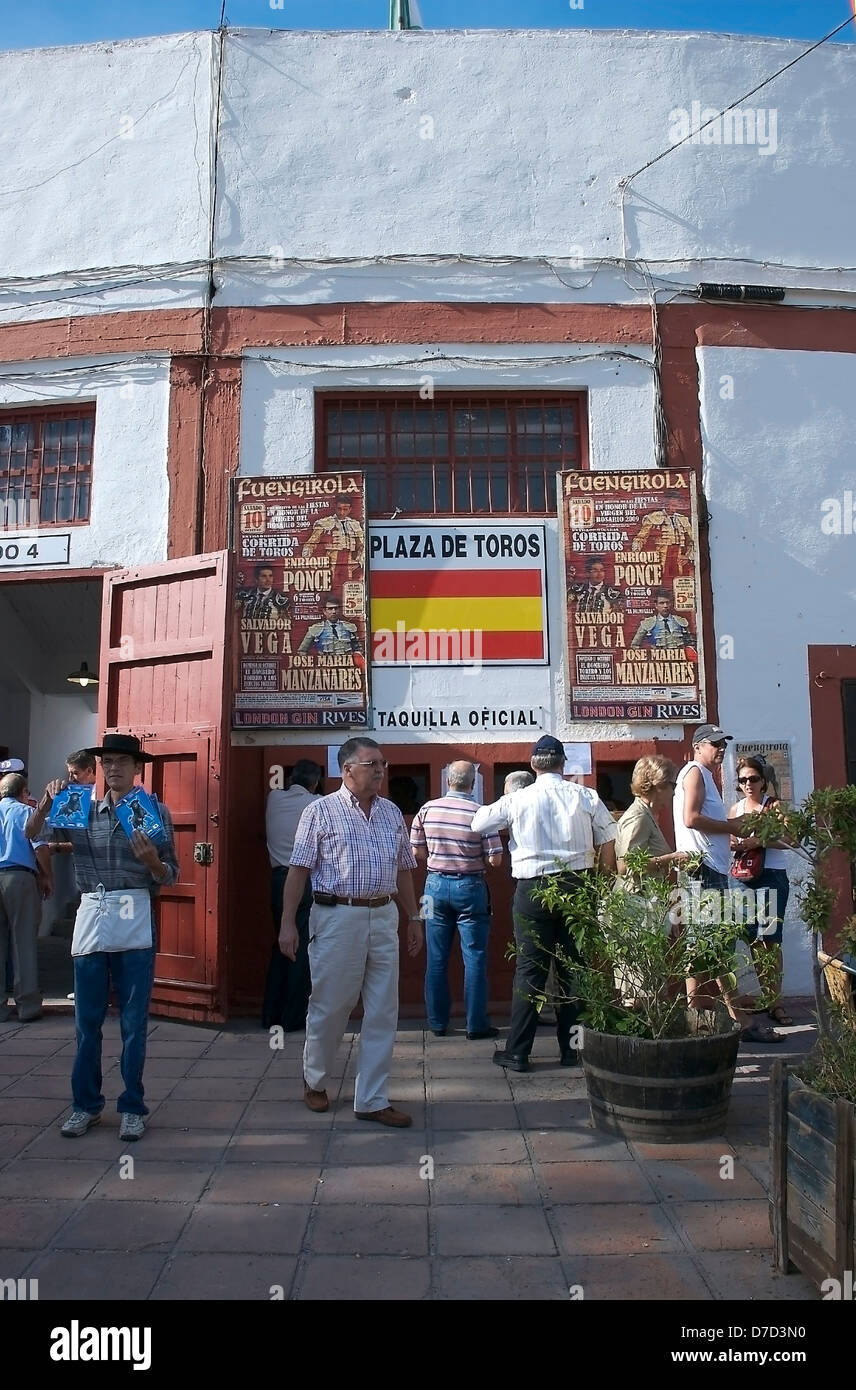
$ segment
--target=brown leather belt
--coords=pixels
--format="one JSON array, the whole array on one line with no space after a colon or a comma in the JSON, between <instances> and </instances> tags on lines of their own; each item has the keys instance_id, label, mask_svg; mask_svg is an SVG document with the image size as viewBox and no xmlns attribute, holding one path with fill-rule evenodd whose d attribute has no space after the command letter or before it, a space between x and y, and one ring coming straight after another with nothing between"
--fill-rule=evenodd
<instances>
[{"instance_id":1,"label":"brown leather belt","mask_svg":"<svg viewBox=\"0 0 856 1390\"><path fill-rule=\"evenodd\" d=\"M319 905L330 906L342 905L374 908L384 906L392 901L391 895L374 898L340 897L321 892L313 892L313 901Z\"/></svg>"}]
</instances>

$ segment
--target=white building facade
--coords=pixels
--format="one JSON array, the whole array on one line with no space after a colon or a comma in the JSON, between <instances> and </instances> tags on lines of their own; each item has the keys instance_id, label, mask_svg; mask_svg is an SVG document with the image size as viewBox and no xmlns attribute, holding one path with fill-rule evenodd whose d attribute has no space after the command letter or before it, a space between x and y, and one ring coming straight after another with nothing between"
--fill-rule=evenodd
<instances>
[{"instance_id":1,"label":"white building facade","mask_svg":"<svg viewBox=\"0 0 856 1390\"><path fill-rule=\"evenodd\" d=\"M182 892L164 906L160 1006L166 1012L214 1019L253 1002L269 946L262 808L271 768L342 742L342 732L232 731L229 488L234 476L284 476L328 469L327 408L382 409L385 400L490 413L567 410L575 452L554 467L615 472L689 471L698 479L706 712L745 745L787 745L794 796L856 776L856 649L853 645L856 391L856 265L851 264L856 133L852 47L826 45L740 101L803 51L799 43L701 34L550 32L275 33L238 30L0 55L0 99L8 153L0 191L0 507L0 630L6 634L0 745L29 758L34 785L62 770L60 743L84 745L106 728L134 728L162 755L164 799L186 799ZM569 719L564 554L555 500L538 506L443 511L404 505L401 523L537 521L545 530L547 665L374 667L371 726L396 774L435 796L452 756L478 761L486 800L543 730L591 749L592 771L626 793L630 767L644 751L688 757L693 721ZM785 940L786 993L810 991L809 955L792 898ZM99 697L67 693L66 672L101 658ZM413 713L486 712L459 734ZM509 997L499 932L493 994ZM383 458L340 454L338 467L379 468ZM784 291L745 301L722 285ZM405 974L402 999L417 1008L421 982ZM159 583L181 590L181 617ZM724 796L736 800L732 764L726 766ZM525 723L497 722L497 714L517 710Z\"/></svg>"}]
</instances>

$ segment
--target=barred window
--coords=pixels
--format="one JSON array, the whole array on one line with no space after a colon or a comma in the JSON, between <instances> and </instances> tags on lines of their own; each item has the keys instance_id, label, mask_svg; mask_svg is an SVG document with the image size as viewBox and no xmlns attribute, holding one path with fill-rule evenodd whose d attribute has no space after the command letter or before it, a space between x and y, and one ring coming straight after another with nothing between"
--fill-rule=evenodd
<instances>
[{"instance_id":1,"label":"barred window","mask_svg":"<svg viewBox=\"0 0 856 1390\"><path fill-rule=\"evenodd\" d=\"M369 515L441 515L556 514L556 471L585 467L584 396L580 393L516 396L439 394L431 401L414 400L414 396L319 396L319 471L358 468L365 471Z\"/></svg>"},{"instance_id":2,"label":"barred window","mask_svg":"<svg viewBox=\"0 0 856 1390\"><path fill-rule=\"evenodd\" d=\"M0 410L0 527L8 530L83 522L89 520L95 405L47 407L34 410Z\"/></svg>"}]
</instances>

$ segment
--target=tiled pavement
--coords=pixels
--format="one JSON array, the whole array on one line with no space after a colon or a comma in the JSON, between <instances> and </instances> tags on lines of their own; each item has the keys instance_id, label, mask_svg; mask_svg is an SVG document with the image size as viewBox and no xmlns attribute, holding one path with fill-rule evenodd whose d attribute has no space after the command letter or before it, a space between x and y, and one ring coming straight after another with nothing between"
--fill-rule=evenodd
<instances>
[{"instance_id":1,"label":"tiled pavement","mask_svg":"<svg viewBox=\"0 0 856 1390\"><path fill-rule=\"evenodd\" d=\"M0 1024L0 1278L38 1278L40 1299L270 1299L276 1285L286 1299L568 1300L577 1285L587 1300L809 1300L819 1296L800 1274L779 1278L771 1273L767 1202L767 1076L771 1055L804 1051L812 1037L805 1009L785 1048L742 1048L725 1136L684 1146L629 1145L591 1129L582 1077L558 1066L554 1036L539 1029L531 1074L507 1076L490 1062L493 1042L468 1042L461 1031L440 1040L416 1027L401 1029L395 1054L390 1098L414 1115L413 1129L393 1132L355 1120L352 1109L355 1044L349 1035L340 1050L334 1102L328 1115L312 1115L302 1103L301 1035L288 1035L283 1050L272 1050L265 1030L245 1023L220 1030L153 1021L146 1072L149 1127L142 1143L120 1145L114 1103L120 1088L118 1023L111 1017L105 1029L105 1119L78 1141L62 1139L57 1125L68 1109L68 1078L74 1050L73 1019L54 1015L30 1025Z\"/></svg>"}]
</instances>

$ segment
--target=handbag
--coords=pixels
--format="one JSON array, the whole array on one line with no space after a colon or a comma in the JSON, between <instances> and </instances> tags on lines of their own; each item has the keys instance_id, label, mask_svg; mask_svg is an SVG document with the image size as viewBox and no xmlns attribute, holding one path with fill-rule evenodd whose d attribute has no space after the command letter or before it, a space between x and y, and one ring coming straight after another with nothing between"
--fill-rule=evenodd
<instances>
[{"instance_id":1,"label":"handbag","mask_svg":"<svg viewBox=\"0 0 856 1390\"><path fill-rule=\"evenodd\" d=\"M730 876L741 882L751 882L757 879L762 874L765 864L765 849L761 847L735 851L730 870ZM762 809L773 799L767 797L762 804Z\"/></svg>"}]
</instances>

